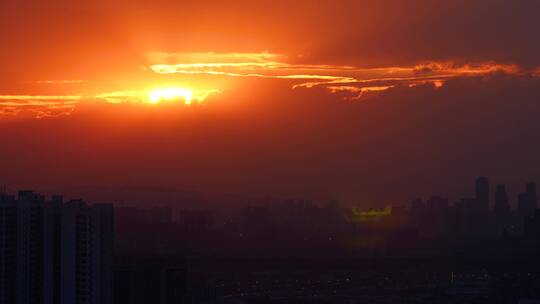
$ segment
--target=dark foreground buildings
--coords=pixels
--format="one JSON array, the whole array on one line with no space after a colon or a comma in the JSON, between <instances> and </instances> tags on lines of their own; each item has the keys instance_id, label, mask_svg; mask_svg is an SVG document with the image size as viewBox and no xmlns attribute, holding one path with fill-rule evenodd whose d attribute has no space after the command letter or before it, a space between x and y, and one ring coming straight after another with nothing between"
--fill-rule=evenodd
<instances>
[{"instance_id":1,"label":"dark foreground buildings","mask_svg":"<svg viewBox=\"0 0 540 304\"><path fill-rule=\"evenodd\" d=\"M35 303L58 304L112 304L112 289L113 225L113 206L109 204L95 204L90 206L79 200L74 200L64 203L60 195L47 200L41 195L28 191L20 191L17 197L0 194L0 304L31 304Z\"/></svg>"},{"instance_id":2,"label":"dark foreground buildings","mask_svg":"<svg viewBox=\"0 0 540 304\"><path fill-rule=\"evenodd\" d=\"M135 256L120 256L115 258L114 273L114 303L144 304L151 303L163 304L174 303L201 303L192 301L187 292L188 281L186 260L182 257L160 256Z\"/></svg>"}]
</instances>

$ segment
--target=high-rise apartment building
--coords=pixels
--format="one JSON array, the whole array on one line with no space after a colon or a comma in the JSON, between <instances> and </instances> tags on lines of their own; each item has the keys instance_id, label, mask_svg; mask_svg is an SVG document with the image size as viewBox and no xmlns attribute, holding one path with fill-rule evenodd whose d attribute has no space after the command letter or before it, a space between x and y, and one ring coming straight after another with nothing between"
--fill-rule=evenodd
<instances>
[{"instance_id":1,"label":"high-rise apartment building","mask_svg":"<svg viewBox=\"0 0 540 304\"><path fill-rule=\"evenodd\" d=\"M28 191L20 191L17 197L0 194L0 304L62 304L66 303L97 304L107 304L112 302L112 276L111 269L113 250L113 208L111 204L95 204L90 206L79 200L63 203L61 197L56 196L51 200L47 200L41 195Z\"/></svg>"}]
</instances>

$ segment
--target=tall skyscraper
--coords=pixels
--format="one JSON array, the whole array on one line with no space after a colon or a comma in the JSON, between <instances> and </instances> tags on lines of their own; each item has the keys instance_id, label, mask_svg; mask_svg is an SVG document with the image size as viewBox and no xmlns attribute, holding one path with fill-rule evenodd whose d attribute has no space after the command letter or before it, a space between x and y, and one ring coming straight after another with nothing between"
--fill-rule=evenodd
<instances>
[{"instance_id":1,"label":"tall skyscraper","mask_svg":"<svg viewBox=\"0 0 540 304\"><path fill-rule=\"evenodd\" d=\"M503 184L498 184L496 187L495 195L494 212L496 214L509 213L511 208L509 203L505 185Z\"/></svg>"},{"instance_id":2,"label":"tall skyscraper","mask_svg":"<svg viewBox=\"0 0 540 304\"><path fill-rule=\"evenodd\" d=\"M503 184L497 184L495 194L495 199L493 211L494 221L494 227L496 235L500 235L505 234L507 229L510 224L511 220L511 208L509 203L505 185Z\"/></svg>"},{"instance_id":3,"label":"tall skyscraper","mask_svg":"<svg viewBox=\"0 0 540 304\"><path fill-rule=\"evenodd\" d=\"M532 217L534 214L537 207L537 198L536 183L532 182L526 183L526 192L520 193L518 203L518 213L521 218L527 217Z\"/></svg>"},{"instance_id":4,"label":"tall skyscraper","mask_svg":"<svg viewBox=\"0 0 540 304\"><path fill-rule=\"evenodd\" d=\"M486 215L489 213L490 203L490 195L489 182L487 178L485 177L478 177L476 181L475 190L476 195L476 199L478 206L478 210L482 215Z\"/></svg>"},{"instance_id":5,"label":"tall skyscraper","mask_svg":"<svg viewBox=\"0 0 540 304\"><path fill-rule=\"evenodd\" d=\"M72 303L91 304L112 303L112 276L111 272L113 248L113 208L111 204L97 204L90 206L81 201L73 201L63 204L61 197L55 197L47 202L43 196L29 191L20 191L17 198L5 195L0 197L0 304L57 304Z\"/></svg>"},{"instance_id":6,"label":"tall skyscraper","mask_svg":"<svg viewBox=\"0 0 540 304\"><path fill-rule=\"evenodd\" d=\"M17 303L17 287L18 285L16 281L17 267L17 216L18 215L16 202L14 197L2 195L0 197L0 303Z\"/></svg>"},{"instance_id":7,"label":"tall skyscraper","mask_svg":"<svg viewBox=\"0 0 540 304\"><path fill-rule=\"evenodd\" d=\"M51 235L45 230L46 224L44 209L45 200L43 196L27 191L20 191L17 198L10 196L3 195L0 202L0 303L18 303L51 303L47 299L50 294L50 281L48 276L51 272L46 272L51 256L48 244Z\"/></svg>"},{"instance_id":8,"label":"tall skyscraper","mask_svg":"<svg viewBox=\"0 0 540 304\"><path fill-rule=\"evenodd\" d=\"M532 216L536 213L534 212L537 207L538 202L536 184L535 182L530 182L526 184L526 189L528 204L529 212L531 213L528 215Z\"/></svg>"}]
</instances>

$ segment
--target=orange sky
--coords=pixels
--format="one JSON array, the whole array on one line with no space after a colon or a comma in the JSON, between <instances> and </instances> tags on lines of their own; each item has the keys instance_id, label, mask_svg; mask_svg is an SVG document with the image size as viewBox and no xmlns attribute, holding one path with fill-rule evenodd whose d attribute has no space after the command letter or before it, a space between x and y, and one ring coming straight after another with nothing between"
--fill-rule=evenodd
<instances>
[{"instance_id":1,"label":"orange sky","mask_svg":"<svg viewBox=\"0 0 540 304\"><path fill-rule=\"evenodd\" d=\"M508 1L394 1L145 1L57 1L35 2L29 1L3 1L0 5L0 68L0 125L3 138L41 154L35 157L21 153L15 148L4 152L4 171L12 173L4 183L16 185L59 187L69 181L75 184L147 184L240 191L248 179L255 192L308 193L326 184L328 196L345 193L346 197L376 197L382 190L367 194L353 180L363 180L365 189L384 183L398 183L401 190L386 195L390 198L412 195L402 180L412 174L408 166L426 167L420 171L441 183L448 181L423 161L420 146L429 146L433 136L422 129L432 116L457 125L441 127L434 121L441 133L458 136L424 156L442 153L445 160L453 155L468 163L482 156L466 154L473 143L461 139L476 118L500 124L479 132L494 136L478 149L488 151L501 140L496 134L516 135L517 129L505 130L509 125L524 131L536 127L507 121L503 113L517 111L513 117L528 114L497 99L533 102L537 95L540 44L534 37L538 24L538 1L524 0L518 4ZM181 100L152 105L148 98L153 89L186 88L193 91L192 107L181 106ZM466 100L475 98L475 103L463 107L453 104L435 108L430 104L418 108L419 100ZM28 162L39 171L52 170L51 162L61 162L55 179L15 169ZM69 157L57 158L62 149L53 149L36 137L49 140L65 140ZM495 155L491 161L470 170L472 175L492 167L508 173ZM112 166L111 161L134 177L100 178L114 174L101 166ZM83 155L94 164L72 179L68 178L72 169L83 162ZM497 112L479 115L480 103L492 100ZM349 173L348 162L355 168L369 167L375 172ZM138 165L153 177L148 181L133 171ZM417 102L410 109L394 104L394 100ZM275 146L300 144L296 152ZM248 139L267 149L245 146ZM231 161L239 163L238 169L224 164ZM125 156L140 143L141 150ZM397 166L398 173L381 172ZM288 176L281 182L272 181L281 175ZM455 117L444 116L445 111L457 113ZM402 126L399 133L387 125ZM223 157L211 154L223 148ZM453 178L461 178L464 174L448 173ZM278 149L270 159L268 149ZM461 144L460 152L448 151ZM402 141L402 136L410 136L411 142ZM389 150L378 153L377 145ZM399 152L408 157L394 159ZM86 147L86 140L96 146ZM234 171L238 178L228 178Z\"/></svg>"}]
</instances>

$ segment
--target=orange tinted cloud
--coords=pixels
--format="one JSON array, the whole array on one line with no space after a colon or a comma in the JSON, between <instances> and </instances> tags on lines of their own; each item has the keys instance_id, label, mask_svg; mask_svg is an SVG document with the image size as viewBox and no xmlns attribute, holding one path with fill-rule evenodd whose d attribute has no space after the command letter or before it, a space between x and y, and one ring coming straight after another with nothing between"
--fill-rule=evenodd
<instances>
[{"instance_id":1,"label":"orange tinted cloud","mask_svg":"<svg viewBox=\"0 0 540 304\"><path fill-rule=\"evenodd\" d=\"M36 81L33 83L46 84L76 84L83 83L86 81L82 80L38 80L40 81Z\"/></svg>"},{"instance_id":2,"label":"orange tinted cloud","mask_svg":"<svg viewBox=\"0 0 540 304\"><path fill-rule=\"evenodd\" d=\"M363 97L364 93L369 92L375 92L384 91L393 87L394 87L394 85L390 85L388 86L368 86L364 87L346 86L328 86L327 89L332 93L337 93L342 92L351 93L352 95L353 96L345 97L345 99L350 100L357 100Z\"/></svg>"},{"instance_id":3,"label":"orange tinted cloud","mask_svg":"<svg viewBox=\"0 0 540 304\"><path fill-rule=\"evenodd\" d=\"M469 75L486 74L500 72L511 74L519 74L524 72L517 64L501 64L494 62L486 62L473 64L469 63L468 64L458 65L452 62L429 62L431 63L421 64L414 67L414 72L421 74L430 73L441 73L457 75Z\"/></svg>"},{"instance_id":4,"label":"orange tinted cloud","mask_svg":"<svg viewBox=\"0 0 540 304\"><path fill-rule=\"evenodd\" d=\"M94 99L98 99L106 101L110 103L115 103L136 102L134 103L149 102L149 97L150 91L143 91L119 91L103 93L91 96ZM214 89L192 89L193 93L192 100L201 103L205 101L208 96L219 93L221 91Z\"/></svg>"},{"instance_id":5,"label":"orange tinted cloud","mask_svg":"<svg viewBox=\"0 0 540 304\"><path fill-rule=\"evenodd\" d=\"M178 53L152 52L147 54L146 59L149 63L141 72L148 78L164 76L170 77L183 76L239 78L279 79L291 82L291 89L306 89L321 87L333 94L339 93L342 98L350 100L360 99L368 92L380 92L396 86L404 85L409 87L430 83L439 89L448 80L455 77L479 77L496 73L502 73L514 75L523 75L528 73L518 65L489 62L459 64L449 61L423 63L418 65L362 68L357 66L297 62L302 60L302 55L291 58L285 55L267 52L253 53L234 53L198 52ZM42 110L52 109L57 112L63 109L68 113L74 109L81 100L99 100L111 103L133 102L138 103L148 101L149 88L143 89L126 86L104 91L73 95L0 95L0 113L12 114L31 109L35 112L36 107ZM208 88L193 88L193 99L199 103L204 102L209 95L221 92L221 87L213 87L212 82L207 82ZM67 85L74 90L83 86L92 86L85 80L41 80L33 82L41 84ZM540 76L537 70L530 75ZM38 114L43 118L48 115Z\"/></svg>"},{"instance_id":6,"label":"orange tinted cloud","mask_svg":"<svg viewBox=\"0 0 540 304\"><path fill-rule=\"evenodd\" d=\"M149 101L149 97L150 91L144 90L134 91L127 90L125 91L119 91L107 92L90 95L0 95L0 115L15 115L25 111L38 118L51 117L55 117L61 115L68 115L74 110L76 106L82 102L100 101L114 104L127 103L145 103ZM195 103L202 103L210 95L219 93L219 90L194 89L192 99Z\"/></svg>"},{"instance_id":7,"label":"orange tinted cloud","mask_svg":"<svg viewBox=\"0 0 540 304\"><path fill-rule=\"evenodd\" d=\"M66 115L72 112L74 108L79 102L83 96L72 95L68 96L28 95L0 95L0 115L8 115L10 116L25 112L37 118L50 117L55 117L61 115Z\"/></svg>"},{"instance_id":8,"label":"orange tinted cloud","mask_svg":"<svg viewBox=\"0 0 540 304\"><path fill-rule=\"evenodd\" d=\"M461 65L451 62L430 62L409 67L393 67L363 68L352 66L348 66L320 64L298 64L288 63L286 56L268 53L227 53L223 54L213 53L186 53L184 54L164 54L152 56L155 61L158 57L167 62L176 61L176 63L163 63L150 65L149 69L159 74L201 74L234 77L250 77L284 79L311 80L294 84L292 88L312 88L318 86L327 86L330 92L336 92L336 84L342 84L345 88L338 91L365 92L366 83L393 83L389 85L377 85L377 91L399 84L414 84L430 82L440 88L448 78L460 76L480 76L500 72L510 74L523 74L522 68L514 64L501 64L494 62L470 63ZM289 74L283 74L286 70Z\"/></svg>"}]
</instances>

